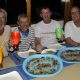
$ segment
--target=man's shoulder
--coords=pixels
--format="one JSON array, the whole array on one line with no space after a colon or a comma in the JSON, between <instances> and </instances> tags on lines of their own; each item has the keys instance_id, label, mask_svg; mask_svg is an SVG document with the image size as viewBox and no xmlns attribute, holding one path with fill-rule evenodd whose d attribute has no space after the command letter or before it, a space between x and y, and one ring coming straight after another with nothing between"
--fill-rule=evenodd
<instances>
[{"instance_id":1,"label":"man's shoulder","mask_svg":"<svg viewBox=\"0 0 80 80\"><path fill-rule=\"evenodd\" d=\"M59 24L59 21L55 20L54 21L52 18L51 23L55 24L53 23L58 24Z\"/></svg>"},{"instance_id":2,"label":"man's shoulder","mask_svg":"<svg viewBox=\"0 0 80 80\"><path fill-rule=\"evenodd\" d=\"M38 22L35 26L35 30L40 29L41 29L44 23L42 22L44 21L42 21Z\"/></svg>"},{"instance_id":3,"label":"man's shoulder","mask_svg":"<svg viewBox=\"0 0 80 80\"><path fill-rule=\"evenodd\" d=\"M11 28L10 25L5 25L6 28Z\"/></svg>"},{"instance_id":4,"label":"man's shoulder","mask_svg":"<svg viewBox=\"0 0 80 80\"><path fill-rule=\"evenodd\" d=\"M67 24L73 24L73 21L69 21L67 22L65 23Z\"/></svg>"},{"instance_id":5,"label":"man's shoulder","mask_svg":"<svg viewBox=\"0 0 80 80\"><path fill-rule=\"evenodd\" d=\"M74 25L73 21L68 21L65 25L65 29L71 29L75 26Z\"/></svg>"},{"instance_id":6,"label":"man's shoulder","mask_svg":"<svg viewBox=\"0 0 80 80\"><path fill-rule=\"evenodd\" d=\"M9 25L5 25L5 29L7 30L11 30L11 27Z\"/></svg>"},{"instance_id":7,"label":"man's shoulder","mask_svg":"<svg viewBox=\"0 0 80 80\"><path fill-rule=\"evenodd\" d=\"M55 20L51 20L51 26L52 26L56 28L57 26L61 26L59 22L60 21Z\"/></svg>"},{"instance_id":8,"label":"man's shoulder","mask_svg":"<svg viewBox=\"0 0 80 80\"><path fill-rule=\"evenodd\" d=\"M43 23L43 19L42 21L39 22L35 25L41 25Z\"/></svg>"}]
</instances>

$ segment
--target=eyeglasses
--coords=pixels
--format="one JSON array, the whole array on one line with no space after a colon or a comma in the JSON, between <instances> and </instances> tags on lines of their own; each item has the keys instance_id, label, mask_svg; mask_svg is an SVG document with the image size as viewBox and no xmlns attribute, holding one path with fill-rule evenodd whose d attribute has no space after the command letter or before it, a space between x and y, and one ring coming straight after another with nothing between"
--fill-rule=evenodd
<instances>
[{"instance_id":1,"label":"eyeglasses","mask_svg":"<svg viewBox=\"0 0 80 80\"><path fill-rule=\"evenodd\" d=\"M71 15L79 14L80 12L80 11L75 11L77 12L71 12Z\"/></svg>"}]
</instances>

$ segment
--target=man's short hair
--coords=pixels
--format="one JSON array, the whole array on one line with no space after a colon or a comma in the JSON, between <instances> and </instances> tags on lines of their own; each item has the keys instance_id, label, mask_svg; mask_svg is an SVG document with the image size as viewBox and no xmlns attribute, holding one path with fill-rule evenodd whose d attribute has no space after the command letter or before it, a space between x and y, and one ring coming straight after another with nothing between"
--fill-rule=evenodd
<instances>
[{"instance_id":1,"label":"man's short hair","mask_svg":"<svg viewBox=\"0 0 80 80\"><path fill-rule=\"evenodd\" d=\"M28 18L26 14L22 13L24 14L20 14L18 17L18 22L20 19L21 18Z\"/></svg>"},{"instance_id":2,"label":"man's short hair","mask_svg":"<svg viewBox=\"0 0 80 80\"><path fill-rule=\"evenodd\" d=\"M52 10L47 6L43 6L42 8L41 6L40 12L44 9L49 9L50 12Z\"/></svg>"}]
</instances>

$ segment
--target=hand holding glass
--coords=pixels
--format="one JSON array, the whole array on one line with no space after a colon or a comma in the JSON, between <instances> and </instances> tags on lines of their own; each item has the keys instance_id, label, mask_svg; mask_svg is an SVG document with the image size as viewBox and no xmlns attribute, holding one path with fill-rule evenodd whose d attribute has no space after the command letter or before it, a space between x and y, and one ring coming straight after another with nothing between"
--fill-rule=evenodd
<instances>
[{"instance_id":1,"label":"hand holding glass","mask_svg":"<svg viewBox=\"0 0 80 80\"><path fill-rule=\"evenodd\" d=\"M14 49L16 49L18 48L18 46L20 39L20 32L12 32L11 35L12 45L13 43Z\"/></svg>"}]
</instances>

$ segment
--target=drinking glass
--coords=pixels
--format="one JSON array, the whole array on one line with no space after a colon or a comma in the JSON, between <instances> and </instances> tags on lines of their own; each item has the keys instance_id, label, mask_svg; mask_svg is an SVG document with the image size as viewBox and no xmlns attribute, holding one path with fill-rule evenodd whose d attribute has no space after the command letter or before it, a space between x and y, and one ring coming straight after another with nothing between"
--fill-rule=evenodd
<instances>
[{"instance_id":1,"label":"drinking glass","mask_svg":"<svg viewBox=\"0 0 80 80\"><path fill-rule=\"evenodd\" d=\"M58 27L58 29L57 27L55 31L56 37L59 41L60 40L63 33L63 32L62 28Z\"/></svg>"},{"instance_id":2,"label":"drinking glass","mask_svg":"<svg viewBox=\"0 0 80 80\"><path fill-rule=\"evenodd\" d=\"M12 32L11 34L11 38L13 46L15 50L19 47L18 46L20 39L20 32Z\"/></svg>"}]
</instances>

